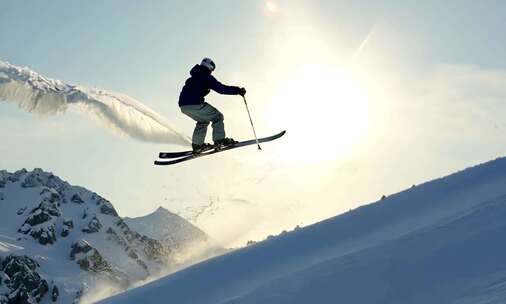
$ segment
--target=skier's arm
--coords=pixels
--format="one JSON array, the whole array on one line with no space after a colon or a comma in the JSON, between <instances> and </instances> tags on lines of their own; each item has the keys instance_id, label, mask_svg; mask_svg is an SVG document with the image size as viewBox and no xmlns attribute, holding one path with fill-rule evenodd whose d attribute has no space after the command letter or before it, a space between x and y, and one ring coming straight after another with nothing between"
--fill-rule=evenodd
<instances>
[{"instance_id":1,"label":"skier's arm","mask_svg":"<svg viewBox=\"0 0 506 304\"><path fill-rule=\"evenodd\" d=\"M240 88L236 86L228 86L221 83L215 78L212 76L210 76L210 83L209 87L216 92L220 94L231 95L239 95L241 92L241 88Z\"/></svg>"}]
</instances>

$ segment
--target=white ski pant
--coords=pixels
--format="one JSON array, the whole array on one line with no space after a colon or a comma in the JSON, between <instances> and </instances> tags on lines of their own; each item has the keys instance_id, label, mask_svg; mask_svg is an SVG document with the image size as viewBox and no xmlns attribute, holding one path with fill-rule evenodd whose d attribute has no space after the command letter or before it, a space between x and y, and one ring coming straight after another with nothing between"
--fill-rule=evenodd
<instances>
[{"instance_id":1,"label":"white ski pant","mask_svg":"<svg viewBox=\"0 0 506 304\"><path fill-rule=\"evenodd\" d=\"M208 126L212 122L213 134L212 132L213 141L216 141L225 138L224 117L222 113L218 110L209 104L205 102L203 104L197 105L191 105L181 106L180 108L183 113L191 118L197 122L193 134L192 139L192 143L199 145L204 144Z\"/></svg>"}]
</instances>

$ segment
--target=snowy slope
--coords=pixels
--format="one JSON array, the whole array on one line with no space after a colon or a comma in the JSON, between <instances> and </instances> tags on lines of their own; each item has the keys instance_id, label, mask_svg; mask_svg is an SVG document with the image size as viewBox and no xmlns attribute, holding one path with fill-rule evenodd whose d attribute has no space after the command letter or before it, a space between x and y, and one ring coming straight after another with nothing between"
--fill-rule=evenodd
<instances>
[{"instance_id":1,"label":"snowy slope","mask_svg":"<svg viewBox=\"0 0 506 304\"><path fill-rule=\"evenodd\" d=\"M175 303L354 303L506 303L506 245L503 240L506 233L506 157L406 190L375 203L296 231L198 264L154 282L103 301L102 303L159 303L161 299L170 299Z\"/></svg>"},{"instance_id":2,"label":"snowy slope","mask_svg":"<svg viewBox=\"0 0 506 304\"><path fill-rule=\"evenodd\" d=\"M132 229L142 234L160 241L174 252L173 258L179 263L182 264L190 263L217 255L225 252L225 249L220 246L204 232L181 217L160 206L156 211L145 216L133 218L125 217L124 220Z\"/></svg>"}]
</instances>

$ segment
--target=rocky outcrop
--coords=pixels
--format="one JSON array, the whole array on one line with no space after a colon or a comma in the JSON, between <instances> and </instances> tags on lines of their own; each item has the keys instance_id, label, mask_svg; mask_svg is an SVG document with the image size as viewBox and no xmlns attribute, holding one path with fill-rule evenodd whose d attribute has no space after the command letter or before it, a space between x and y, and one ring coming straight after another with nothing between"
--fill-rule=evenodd
<instances>
[{"instance_id":1,"label":"rocky outcrop","mask_svg":"<svg viewBox=\"0 0 506 304\"><path fill-rule=\"evenodd\" d=\"M98 195L97 205L101 206L100 207L100 212L103 214L114 216L118 217L119 216L117 212L111 203L107 200L99 196Z\"/></svg>"},{"instance_id":2,"label":"rocky outcrop","mask_svg":"<svg viewBox=\"0 0 506 304\"><path fill-rule=\"evenodd\" d=\"M56 302L58 300L59 294L59 290L57 286L55 285L54 284L51 292L51 298L53 302Z\"/></svg>"},{"instance_id":3,"label":"rocky outcrop","mask_svg":"<svg viewBox=\"0 0 506 304\"><path fill-rule=\"evenodd\" d=\"M62 229L61 234L62 237L66 237L70 234L70 230L71 230L74 228L74 224L72 220L68 219L63 219L63 225Z\"/></svg>"},{"instance_id":4,"label":"rocky outcrop","mask_svg":"<svg viewBox=\"0 0 506 304\"><path fill-rule=\"evenodd\" d=\"M106 199L95 193L91 196L91 199L96 205L100 207L100 211L102 214L109 215L117 217L119 216L113 205Z\"/></svg>"},{"instance_id":5,"label":"rocky outcrop","mask_svg":"<svg viewBox=\"0 0 506 304\"><path fill-rule=\"evenodd\" d=\"M22 226L17 231L24 234L28 234L38 241L41 245L52 244L56 241L56 232L55 223L57 219L61 214L59 208L61 197L54 189L44 188L41 194L42 201L37 207L32 210Z\"/></svg>"},{"instance_id":6,"label":"rocky outcrop","mask_svg":"<svg viewBox=\"0 0 506 304\"><path fill-rule=\"evenodd\" d=\"M18 208L17 215L21 215L26 211L27 207L25 207L27 206L23 207L19 209Z\"/></svg>"},{"instance_id":7,"label":"rocky outcrop","mask_svg":"<svg viewBox=\"0 0 506 304\"><path fill-rule=\"evenodd\" d=\"M144 249L144 253L153 260L158 262L161 263L168 263L168 258L172 253L170 249L162 244L160 241L150 238L146 236L142 236L140 240L140 242L144 243L145 244Z\"/></svg>"},{"instance_id":8,"label":"rocky outcrop","mask_svg":"<svg viewBox=\"0 0 506 304\"><path fill-rule=\"evenodd\" d=\"M111 235L111 239L115 240L119 244L123 246L125 250L129 250L128 243L133 243L137 244L142 247L144 252L146 256L155 261L162 264L170 264L170 260L171 252L167 246L165 246L159 241L140 234L137 232L129 228L129 227L122 219L118 219L115 223L125 237L124 239L118 236L118 235L112 228L108 229L107 233Z\"/></svg>"},{"instance_id":9,"label":"rocky outcrop","mask_svg":"<svg viewBox=\"0 0 506 304\"><path fill-rule=\"evenodd\" d=\"M100 221L96 216L97 215L93 215L93 216L86 226L82 230L82 232L87 233L94 233L99 232L102 227L102 225Z\"/></svg>"},{"instance_id":10,"label":"rocky outcrop","mask_svg":"<svg viewBox=\"0 0 506 304\"><path fill-rule=\"evenodd\" d=\"M10 175L6 170L0 170L0 188L4 188L7 182Z\"/></svg>"},{"instance_id":11,"label":"rocky outcrop","mask_svg":"<svg viewBox=\"0 0 506 304\"><path fill-rule=\"evenodd\" d=\"M24 171L24 179L20 186L27 188L37 187L44 186L51 188L56 188L62 185L63 181L51 173L44 172L41 168L37 168L30 172Z\"/></svg>"},{"instance_id":12,"label":"rocky outcrop","mask_svg":"<svg viewBox=\"0 0 506 304\"><path fill-rule=\"evenodd\" d=\"M27 170L23 168L23 169L17 171L13 173L10 173L6 171L3 171L5 175L4 181L6 182L10 182L14 183L19 181L22 177L26 175L28 172Z\"/></svg>"},{"instance_id":13,"label":"rocky outcrop","mask_svg":"<svg viewBox=\"0 0 506 304\"><path fill-rule=\"evenodd\" d=\"M71 202L78 204L83 204L84 202L84 201L79 194L75 193L77 194L74 194L71 198Z\"/></svg>"},{"instance_id":14,"label":"rocky outcrop","mask_svg":"<svg viewBox=\"0 0 506 304\"><path fill-rule=\"evenodd\" d=\"M149 273L148 268L144 261L141 260L135 249L128 245L128 242L114 231L112 228L109 228L106 233L108 234L108 240L114 241L115 242L119 245L123 247L123 248L127 254L128 257L133 260L145 270Z\"/></svg>"},{"instance_id":15,"label":"rocky outcrop","mask_svg":"<svg viewBox=\"0 0 506 304\"><path fill-rule=\"evenodd\" d=\"M40 302L49 289L47 281L42 278L36 270L40 266L37 262L26 256L19 256L9 255L4 259L0 265L0 271L2 279L2 283L8 288L9 292L3 295L4 299L8 299L5 303L12 304L16 303L23 304L31 304L36 302Z\"/></svg>"},{"instance_id":16,"label":"rocky outcrop","mask_svg":"<svg viewBox=\"0 0 506 304\"><path fill-rule=\"evenodd\" d=\"M88 242L84 240L80 240L79 242L73 243L71 247L70 258L75 261L79 265L81 269L101 275L107 278L113 282L125 287L129 285L128 276L124 273L113 267L103 258L99 251L92 247Z\"/></svg>"},{"instance_id":17,"label":"rocky outcrop","mask_svg":"<svg viewBox=\"0 0 506 304\"><path fill-rule=\"evenodd\" d=\"M110 265L103 258L98 251L91 246L88 242L84 240L80 240L79 242L73 243L71 247L70 258L76 262L83 270L97 272L106 271L110 271L111 269Z\"/></svg>"}]
</instances>

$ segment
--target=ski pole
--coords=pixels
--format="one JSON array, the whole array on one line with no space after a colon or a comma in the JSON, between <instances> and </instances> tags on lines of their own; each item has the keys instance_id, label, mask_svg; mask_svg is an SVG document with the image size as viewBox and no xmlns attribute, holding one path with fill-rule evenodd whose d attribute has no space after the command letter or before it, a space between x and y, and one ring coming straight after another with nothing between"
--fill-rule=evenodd
<instances>
[{"instance_id":1,"label":"ski pole","mask_svg":"<svg viewBox=\"0 0 506 304\"><path fill-rule=\"evenodd\" d=\"M251 116L246 99L244 95L242 95L247 111L250 121L253 131L257 145L259 150L262 150L259 143L256 133Z\"/></svg>"}]
</instances>

